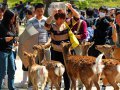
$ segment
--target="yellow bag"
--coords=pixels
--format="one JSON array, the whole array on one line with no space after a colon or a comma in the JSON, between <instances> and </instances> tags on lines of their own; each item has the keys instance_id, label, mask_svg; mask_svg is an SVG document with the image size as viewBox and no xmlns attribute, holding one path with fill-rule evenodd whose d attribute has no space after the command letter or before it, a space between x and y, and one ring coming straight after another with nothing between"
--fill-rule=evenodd
<instances>
[{"instance_id":1,"label":"yellow bag","mask_svg":"<svg viewBox=\"0 0 120 90\"><path fill-rule=\"evenodd\" d=\"M69 31L68 33L70 38L70 43L71 41L72 47L73 49L77 47L79 45L79 41L78 40L70 28L66 22L65 23L66 27L70 30Z\"/></svg>"}]
</instances>

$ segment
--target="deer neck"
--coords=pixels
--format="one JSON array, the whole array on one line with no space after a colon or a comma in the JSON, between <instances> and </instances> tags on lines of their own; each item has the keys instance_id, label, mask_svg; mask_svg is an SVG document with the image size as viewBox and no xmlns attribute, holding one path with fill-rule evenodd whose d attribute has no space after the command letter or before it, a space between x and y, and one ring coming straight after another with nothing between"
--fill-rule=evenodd
<instances>
[{"instance_id":1,"label":"deer neck","mask_svg":"<svg viewBox=\"0 0 120 90\"><path fill-rule=\"evenodd\" d=\"M63 53L64 62L66 63L66 60L68 60L69 50L64 48Z\"/></svg>"},{"instance_id":2,"label":"deer neck","mask_svg":"<svg viewBox=\"0 0 120 90\"><path fill-rule=\"evenodd\" d=\"M39 51L38 54L39 63L41 63L41 61L45 58L44 53L44 51L42 52Z\"/></svg>"}]
</instances>

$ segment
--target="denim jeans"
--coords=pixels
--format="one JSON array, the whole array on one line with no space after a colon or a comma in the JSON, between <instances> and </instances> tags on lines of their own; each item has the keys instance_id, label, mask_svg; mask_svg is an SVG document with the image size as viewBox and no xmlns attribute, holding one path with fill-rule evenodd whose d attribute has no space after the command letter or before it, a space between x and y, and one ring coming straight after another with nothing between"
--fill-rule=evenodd
<instances>
[{"instance_id":1,"label":"denim jeans","mask_svg":"<svg viewBox=\"0 0 120 90\"><path fill-rule=\"evenodd\" d=\"M0 90L1 90L1 85L2 87L3 80L6 74L7 76L8 74L8 86L9 90L14 90L15 89L14 85L14 81L15 69L15 65L13 51L7 51L1 52L0 50Z\"/></svg>"}]
</instances>

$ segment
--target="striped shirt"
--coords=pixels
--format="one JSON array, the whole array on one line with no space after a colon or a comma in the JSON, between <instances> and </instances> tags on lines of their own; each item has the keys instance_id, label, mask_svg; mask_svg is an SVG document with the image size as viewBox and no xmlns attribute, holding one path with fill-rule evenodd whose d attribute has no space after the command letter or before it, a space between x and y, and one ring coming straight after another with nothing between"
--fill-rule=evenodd
<instances>
[{"instance_id":1,"label":"striped shirt","mask_svg":"<svg viewBox=\"0 0 120 90\"><path fill-rule=\"evenodd\" d=\"M43 44L47 42L48 40L48 32L45 30L44 25L47 18L43 16L41 20L39 20L35 17L34 17L28 21L27 26L28 27L31 25L33 25L35 28L39 33L39 38L38 36L39 40L38 42Z\"/></svg>"},{"instance_id":2,"label":"striped shirt","mask_svg":"<svg viewBox=\"0 0 120 90\"><path fill-rule=\"evenodd\" d=\"M62 48L61 48L60 44L62 41L66 42L71 40L69 40L68 29L66 27L62 30L57 30L57 25L55 24L51 24L51 27L49 31L50 33L51 38L51 42L53 50L60 52L62 52ZM64 24L64 26L65 26L65 25Z\"/></svg>"}]
</instances>

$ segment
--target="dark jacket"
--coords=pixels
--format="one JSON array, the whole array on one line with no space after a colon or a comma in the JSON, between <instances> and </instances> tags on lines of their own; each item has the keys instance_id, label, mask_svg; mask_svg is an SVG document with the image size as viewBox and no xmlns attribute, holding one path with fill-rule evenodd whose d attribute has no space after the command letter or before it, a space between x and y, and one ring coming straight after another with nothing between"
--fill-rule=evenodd
<instances>
[{"instance_id":1,"label":"dark jacket","mask_svg":"<svg viewBox=\"0 0 120 90\"><path fill-rule=\"evenodd\" d=\"M6 27L2 24L0 24L0 51L8 51L12 50L12 48L14 40L9 41L11 42L6 42L5 39L5 37L13 36L11 35L10 34L10 33L8 29L6 29Z\"/></svg>"},{"instance_id":2,"label":"dark jacket","mask_svg":"<svg viewBox=\"0 0 120 90\"><path fill-rule=\"evenodd\" d=\"M109 24L110 20L111 21L109 17L104 17L104 18L97 20L96 29L94 32L94 34L93 41L94 41L96 45L103 45L107 43L107 45L108 43L109 45L108 40L111 39L112 33L112 29Z\"/></svg>"},{"instance_id":3,"label":"dark jacket","mask_svg":"<svg viewBox=\"0 0 120 90\"><path fill-rule=\"evenodd\" d=\"M14 39L8 42L6 42L5 37L14 37L14 33L12 31L12 27L10 27L10 22L11 20L14 15L14 13L9 10L6 10L5 14L4 12L3 20L1 21L0 28L0 51L11 51L12 50L12 46L14 41Z\"/></svg>"}]
</instances>

